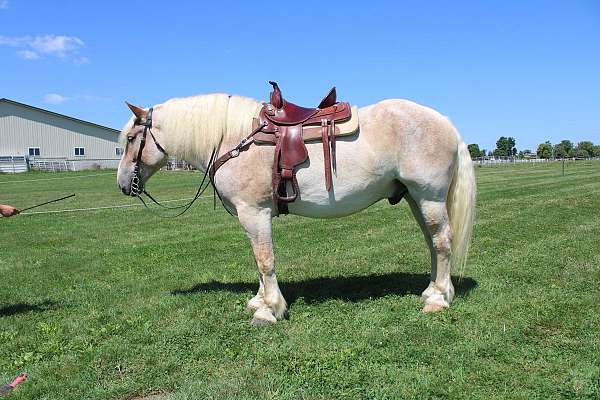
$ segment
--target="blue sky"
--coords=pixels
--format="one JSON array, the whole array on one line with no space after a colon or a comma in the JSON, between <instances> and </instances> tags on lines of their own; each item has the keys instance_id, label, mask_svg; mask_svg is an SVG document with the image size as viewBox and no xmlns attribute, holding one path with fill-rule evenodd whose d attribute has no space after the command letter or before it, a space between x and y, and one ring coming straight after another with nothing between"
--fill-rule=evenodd
<instances>
[{"instance_id":1,"label":"blue sky","mask_svg":"<svg viewBox=\"0 0 600 400\"><path fill-rule=\"evenodd\" d=\"M406 98L437 109L453 121L467 142L492 150L499 136L516 136L518 149L533 148L547 139L555 143L563 139L600 141L600 1L481 1L301 2L275 6L273 2L121 1L88 2L0 0L0 96L120 129L129 116L124 99L146 107L173 97L221 91L265 100L269 90L267 80L277 80L289 99L307 105L316 104L333 84L338 87L338 97L361 106L389 98Z\"/></svg>"}]
</instances>

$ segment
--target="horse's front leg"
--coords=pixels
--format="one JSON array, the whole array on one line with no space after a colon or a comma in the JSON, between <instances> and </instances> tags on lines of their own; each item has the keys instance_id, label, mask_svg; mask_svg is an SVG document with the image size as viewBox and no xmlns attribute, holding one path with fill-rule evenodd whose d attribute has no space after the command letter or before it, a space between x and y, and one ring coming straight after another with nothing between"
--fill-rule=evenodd
<instances>
[{"instance_id":1,"label":"horse's front leg","mask_svg":"<svg viewBox=\"0 0 600 400\"><path fill-rule=\"evenodd\" d=\"M260 274L259 289L257 295L248 302L248 309L255 310L252 321L253 325L262 325L270 323L274 323L285 317L287 310L287 305L280 291L277 280L275 271L272 238L272 230L271 209L242 208L238 210L238 217L241 224L250 240L258 269Z\"/></svg>"}]
</instances>

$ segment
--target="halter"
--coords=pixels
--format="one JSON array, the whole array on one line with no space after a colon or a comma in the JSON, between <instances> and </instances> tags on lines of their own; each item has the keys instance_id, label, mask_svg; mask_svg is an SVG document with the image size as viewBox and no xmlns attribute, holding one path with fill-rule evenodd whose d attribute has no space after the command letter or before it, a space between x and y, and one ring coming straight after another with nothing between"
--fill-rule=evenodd
<instances>
[{"instance_id":1,"label":"halter","mask_svg":"<svg viewBox=\"0 0 600 400\"><path fill-rule=\"evenodd\" d=\"M144 192L144 188L140 184L140 178L139 173L142 160L142 155L146 142L147 133L149 132L158 150L168 157L168 155L162 146L157 141L151 130L152 124L152 120L153 108L151 107L148 112L144 123L140 123L136 120L133 125L139 125L144 127L136 159L136 164L131 178L130 189L130 195L134 197L139 197L140 194Z\"/></svg>"}]
</instances>

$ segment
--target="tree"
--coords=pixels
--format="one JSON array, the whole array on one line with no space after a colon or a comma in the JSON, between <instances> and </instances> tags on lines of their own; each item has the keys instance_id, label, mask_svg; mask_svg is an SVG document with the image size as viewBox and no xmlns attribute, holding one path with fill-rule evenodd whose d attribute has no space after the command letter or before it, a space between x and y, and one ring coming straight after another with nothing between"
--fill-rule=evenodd
<instances>
[{"instance_id":1,"label":"tree","mask_svg":"<svg viewBox=\"0 0 600 400\"><path fill-rule=\"evenodd\" d=\"M515 146L516 142L513 137L507 137L502 136L498 140L496 144L496 148L493 152L494 156L499 156L508 157L517 155L517 150Z\"/></svg>"},{"instance_id":2,"label":"tree","mask_svg":"<svg viewBox=\"0 0 600 400\"><path fill-rule=\"evenodd\" d=\"M600 145L596 145L593 147L594 155L595 157L599 157L600 155Z\"/></svg>"},{"instance_id":3,"label":"tree","mask_svg":"<svg viewBox=\"0 0 600 400\"><path fill-rule=\"evenodd\" d=\"M554 146L554 157L557 158L564 158L567 156L568 152L562 142Z\"/></svg>"},{"instance_id":4,"label":"tree","mask_svg":"<svg viewBox=\"0 0 600 400\"><path fill-rule=\"evenodd\" d=\"M594 156L594 146L592 142L590 141L582 141L580 142L579 142L576 149L577 151L577 157L580 157L580 153L581 149L586 151L588 155L585 157Z\"/></svg>"},{"instance_id":5,"label":"tree","mask_svg":"<svg viewBox=\"0 0 600 400\"><path fill-rule=\"evenodd\" d=\"M550 142L546 141L547 142L538 145L537 152L537 156L538 158L549 159L552 157L552 146Z\"/></svg>"},{"instance_id":6,"label":"tree","mask_svg":"<svg viewBox=\"0 0 600 400\"><path fill-rule=\"evenodd\" d=\"M468 149L472 159L478 158L481 157L481 152L478 144L469 144L468 147Z\"/></svg>"},{"instance_id":7,"label":"tree","mask_svg":"<svg viewBox=\"0 0 600 400\"><path fill-rule=\"evenodd\" d=\"M564 147L565 151L566 155L567 154L573 149L573 145L571 141L569 140L563 140L559 143Z\"/></svg>"},{"instance_id":8,"label":"tree","mask_svg":"<svg viewBox=\"0 0 600 400\"><path fill-rule=\"evenodd\" d=\"M576 157L579 158L588 158L590 155L588 151L584 149L577 149L576 152Z\"/></svg>"}]
</instances>

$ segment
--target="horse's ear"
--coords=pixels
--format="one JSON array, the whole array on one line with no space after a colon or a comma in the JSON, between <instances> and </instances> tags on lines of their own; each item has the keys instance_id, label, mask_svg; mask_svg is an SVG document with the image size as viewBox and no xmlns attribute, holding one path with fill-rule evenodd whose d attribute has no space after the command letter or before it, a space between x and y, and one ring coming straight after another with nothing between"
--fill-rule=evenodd
<instances>
[{"instance_id":1,"label":"horse's ear","mask_svg":"<svg viewBox=\"0 0 600 400\"><path fill-rule=\"evenodd\" d=\"M131 104L127 102L126 103L129 108L137 118L137 119L141 121L142 120L146 117L147 113L147 111L142 108Z\"/></svg>"}]
</instances>

